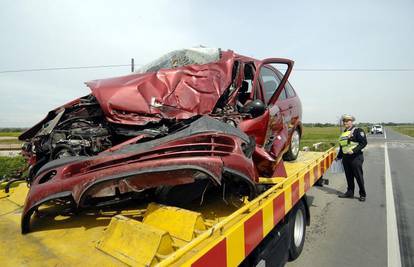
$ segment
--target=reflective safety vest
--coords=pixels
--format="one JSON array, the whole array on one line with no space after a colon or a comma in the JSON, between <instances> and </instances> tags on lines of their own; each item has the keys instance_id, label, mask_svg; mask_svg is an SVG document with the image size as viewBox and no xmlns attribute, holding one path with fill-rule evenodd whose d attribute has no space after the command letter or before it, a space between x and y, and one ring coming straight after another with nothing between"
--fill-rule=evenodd
<instances>
[{"instance_id":1,"label":"reflective safety vest","mask_svg":"<svg viewBox=\"0 0 414 267\"><path fill-rule=\"evenodd\" d=\"M346 154L347 154L355 148L358 144L358 142L356 142L350 141L349 137L353 135L353 132L355 128L351 129L353 130L349 130L342 133L339 138L339 143L342 148L343 153Z\"/></svg>"}]
</instances>

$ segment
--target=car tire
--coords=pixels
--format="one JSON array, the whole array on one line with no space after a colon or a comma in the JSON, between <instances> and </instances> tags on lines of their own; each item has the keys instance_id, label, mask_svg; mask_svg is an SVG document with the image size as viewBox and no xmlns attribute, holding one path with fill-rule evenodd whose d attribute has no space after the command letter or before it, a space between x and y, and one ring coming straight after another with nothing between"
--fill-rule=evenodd
<instances>
[{"instance_id":1,"label":"car tire","mask_svg":"<svg viewBox=\"0 0 414 267\"><path fill-rule=\"evenodd\" d=\"M301 136L299 131L297 128L293 131L292 135L288 150L283 156L283 159L287 161L292 161L297 159L299 152L300 146L300 142Z\"/></svg>"},{"instance_id":2,"label":"car tire","mask_svg":"<svg viewBox=\"0 0 414 267\"><path fill-rule=\"evenodd\" d=\"M288 258L290 262L298 258L302 251L304 246L306 230L306 209L302 201L299 201L296 206L293 210L291 214L290 213L289 226L290 244L288 252Z\"/></svg>"}]
</instances>

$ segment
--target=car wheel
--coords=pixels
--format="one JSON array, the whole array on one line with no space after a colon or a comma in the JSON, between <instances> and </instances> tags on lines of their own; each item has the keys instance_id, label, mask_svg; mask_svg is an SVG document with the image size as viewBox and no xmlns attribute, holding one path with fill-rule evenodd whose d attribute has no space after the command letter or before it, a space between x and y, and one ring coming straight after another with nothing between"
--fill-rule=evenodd
<instances>
[{"instance_id":1,"label":"car wheel","mask_svg":"<svg viewBox=\"0 0 414 267\"><path fill-rule=\"evenodd\" d=\"M298 258L302 251L304 246L306 230L306 212L304 204L300 200L295 208L292 212L289 222L290 234L290 239L289 256L289 260L292 261Z\"/></svg>"},{"instance_id":2,"label":"car wheel","mask_svg":"<svg viewBox=\"0 0 414 267\"><path fill-rule=\"evenodd\" d=\"M300 133L298 129L295 129L292 134L291 140L288 151L284 154L283 159L287 161L291 161L296 159L298 157L300 146L300 137L301 139Z\"/></svg>"}]
</instances>

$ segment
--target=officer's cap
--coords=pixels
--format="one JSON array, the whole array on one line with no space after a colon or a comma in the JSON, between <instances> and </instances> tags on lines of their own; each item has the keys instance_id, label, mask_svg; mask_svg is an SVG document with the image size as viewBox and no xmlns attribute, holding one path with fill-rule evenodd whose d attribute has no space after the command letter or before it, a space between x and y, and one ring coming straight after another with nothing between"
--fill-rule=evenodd
<instances>
[{"instance_id":1,"label":"officer's cap","mask_svg":"<svg viewBox=\"0 0 414 267\"><path fill-rule=\"evenodd\" d=\"M350 121L355 121L355 117L351 115L347 114L343 114L345 115L342 115L341 119L343 120L341 121L347 121L352 120Z\"/></svg>"}]
</instances>

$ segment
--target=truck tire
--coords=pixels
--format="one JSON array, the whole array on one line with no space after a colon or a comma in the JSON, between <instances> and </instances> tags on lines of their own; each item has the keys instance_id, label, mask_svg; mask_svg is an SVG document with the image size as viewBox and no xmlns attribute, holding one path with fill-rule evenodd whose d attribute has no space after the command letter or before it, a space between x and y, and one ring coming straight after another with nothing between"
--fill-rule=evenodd
<instances>
[{"instance_id":1,"label":"truck tire","mask_svg":"<svg viewBox=\"0 0 414 267\"><path fill-rule=\"evenodd\" d=\"M300 142L301 136L299 131L297 128L293 131L292 135L288 150L283 156L283 159L287 161L291 161L296 160L297 156L298 157L300 146Z\"/></svg>"},{"instance_id":2,"label":"truck tire","mask_svg":"<svg viewBox=\"0 0 414 267\"><path fill-rule=\"evenodd\" d=\"M323 182L323 176L322 176L315 182L315 186L323 187L324 183Z\"/></svg>"},{"instance_id":3,"label":"truck tire","mask_svg":"<svg viewBox=\"0 0 414 267\"><path fill-rule=\"evenodd\" d=\"M292 261L298 258L302 251L304 246L305 237L306 229L306 209L302 201L299 201L296 206L292 211L289 221L290 247L288 251L289 255L289 261Z\"/></svg>"}]
</instances>

